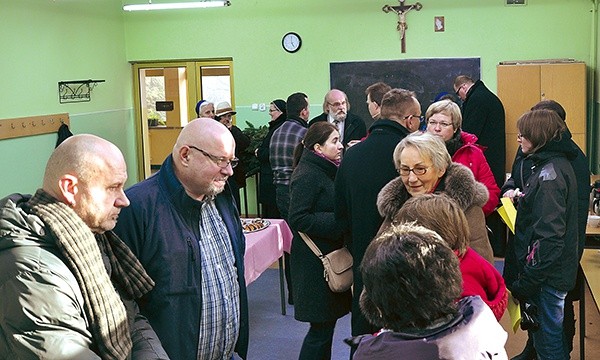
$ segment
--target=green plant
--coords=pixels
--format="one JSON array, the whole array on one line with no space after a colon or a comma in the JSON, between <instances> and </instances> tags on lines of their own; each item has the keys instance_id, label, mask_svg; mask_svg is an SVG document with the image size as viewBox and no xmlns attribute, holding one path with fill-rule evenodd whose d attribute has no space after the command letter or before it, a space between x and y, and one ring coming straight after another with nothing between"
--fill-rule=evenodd
<instances>
[{"instance_id":1,"label":"green plant","mask_svg":"<svg viewBox=\"0 0 600 360\"><path fill-rule=\"evenodd\" d=\"M255 149L257 149L268 132L268 125L262 125L257 127L249 121L245 121L247 127L241 131L251 139L250 144L246 150L240 154L240 160L246 164L247 173L251 173L257 170L260 166L260 164L254 153Z\"/></svg>"}]
</instances>

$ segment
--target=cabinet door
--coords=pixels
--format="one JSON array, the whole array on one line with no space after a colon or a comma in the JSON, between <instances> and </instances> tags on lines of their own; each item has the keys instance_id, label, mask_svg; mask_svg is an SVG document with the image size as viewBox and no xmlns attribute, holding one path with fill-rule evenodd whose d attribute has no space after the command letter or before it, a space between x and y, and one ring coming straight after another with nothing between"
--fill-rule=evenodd
<instances>
[{"instance_id":1,"label":"cabinet door","mask_svg":"<svg viewBox=\"0 0 600 360\"><path fill-rule=\"evenodd\" d=\"M540 101L540 65L499 65L497 68L498 96L502 102L505 110L506 148L506 171L510 172L519 145L516 138L518 133L516 123L519 117L524 113L530 110L533 105Z\"/></svg>"},{"instance_id":2,"label":"cabinet door","mask_svg":"<svg viewBox=\"0 0 600 360\"><path fill-rule=\"evenodd\" d=\"M566 121L569 129L573 135L573 139L581 148L585 153L586 145L585 141L586 127L586 67L585 63L576 63L572 64L546 64L541 67L541 98L544 100L554 100L561 104L565 110L567 115Z\"/></svg>"}]
</instances>

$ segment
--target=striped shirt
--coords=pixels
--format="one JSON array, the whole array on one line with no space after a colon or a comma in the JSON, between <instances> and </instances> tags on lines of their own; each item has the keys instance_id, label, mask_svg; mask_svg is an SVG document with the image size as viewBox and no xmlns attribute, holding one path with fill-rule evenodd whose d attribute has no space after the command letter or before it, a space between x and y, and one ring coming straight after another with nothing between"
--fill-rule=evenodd
<instances>
[{"instance_id":1,"label":"striped shirt","mask_svg":"<svg viewBox=\"0 0 600 360\"><path fill-rule=\"evenodd\" d=\"M240 320L239 286L235 264L235 259L229 235L224 223L216 207L213 198L203 202L199 226L200 236L199 244L201 261L202 289L202 307L201 312L198 353L197 360L204 360L231 359L234 352L234 348L239 334Z\"/></svg>"}]
</instances>

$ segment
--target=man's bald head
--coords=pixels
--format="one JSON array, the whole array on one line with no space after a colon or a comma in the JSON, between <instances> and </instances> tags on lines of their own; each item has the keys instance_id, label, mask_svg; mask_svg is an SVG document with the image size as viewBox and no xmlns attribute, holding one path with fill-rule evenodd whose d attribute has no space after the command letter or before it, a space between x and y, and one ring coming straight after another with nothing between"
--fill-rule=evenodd
<instances>
[{"instance_id":1,"label":"man's bald head","mask_svg":"<svg viewBox=\"0 0 600 360\"><path fill-rule=\"evenodd\" d=\"M89 227L94 233L101 233L113 229L116 223L120 209L129 205L129 201L122 190L127 179L126 165L121 151L113 144L108 141L94 135L84 134L73 136L67 139L56 148L48 161L44 177L43 190L58 200L70 206L74 211Z\"/></svg>"},{"instance_id":2,"label":"man's bald head","mask_svg":"<svg viewBox=\"0 0 600 360\"><path fill-rule=\"evenodd\" d=\"M209 118L199 118L188 123L182 130L173 149L172 157L175 174L188 194L195 199L202 199L206 195L215 195L223 190L226 179L234 173L230 165L226 165L222 168L217 165L217 159L232 160L235 156L235 141L229 129L221 123Z\"/></svg>"},{"instance_id":3,"label":"man's bald head","mask_svg":"<svg viewBox=\"0 0 600 360\"><path fill-rule=\"evenodd\" d=\"M63 175L67 174L75 176L81 181L88 181L96 176L103 170L107 163L121 162L124 163L124 159L122 153L115 145L108 141L97 136L89 134L83 134L70 137L58 146L51 155L47 163L43 183L43 189L49 193L55 196L58 189L58 182Z\"/></svg>"}]
</instances>

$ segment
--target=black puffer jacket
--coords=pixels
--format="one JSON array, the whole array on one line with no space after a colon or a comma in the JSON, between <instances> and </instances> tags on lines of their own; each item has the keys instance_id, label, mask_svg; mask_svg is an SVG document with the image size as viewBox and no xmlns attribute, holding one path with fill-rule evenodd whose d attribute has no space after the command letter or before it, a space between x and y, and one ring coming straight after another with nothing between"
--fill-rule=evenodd
<instances>
[{"instance_id":1,"label":"black puffer jacket","mask_svg":"<svg viewBox=\"0 0 600 360\"><path fill-rule=\"evenodd\" d=\"M483 184L476 181L470 169L461 164L451 163L433 193L443 193L455 200L464 212L469 224L470 234L470 247L491 263L493 264L493 252L487 236L487 229L485 225L485 217L481 208L487 201L489 196L487 188ZM377 201L377 206L380 214L385 218L382 228L387 227L404 204L411 196L406 189L402 181L401 177L397 177L386 185L380 192Z\"/></svg>"},{"instance_id":2,"label":"black puffer jacket","mask_svg":"<svg viewBox=\"0 0 600 360\"><path fill-rule=\"evenodd\" d=\"M575 151L565 138L560 141L553 141L527 158L532 161L532 173L524 185L524 196L518 201L513 256L507 256L505 263L505 277L507 286L516 298L527 299L538 293L541 286L546 285L561 291L570 291L574 286L578 262L577 190L577 181L569 159L574 157Z\"/></svg>"}]
</instances>

